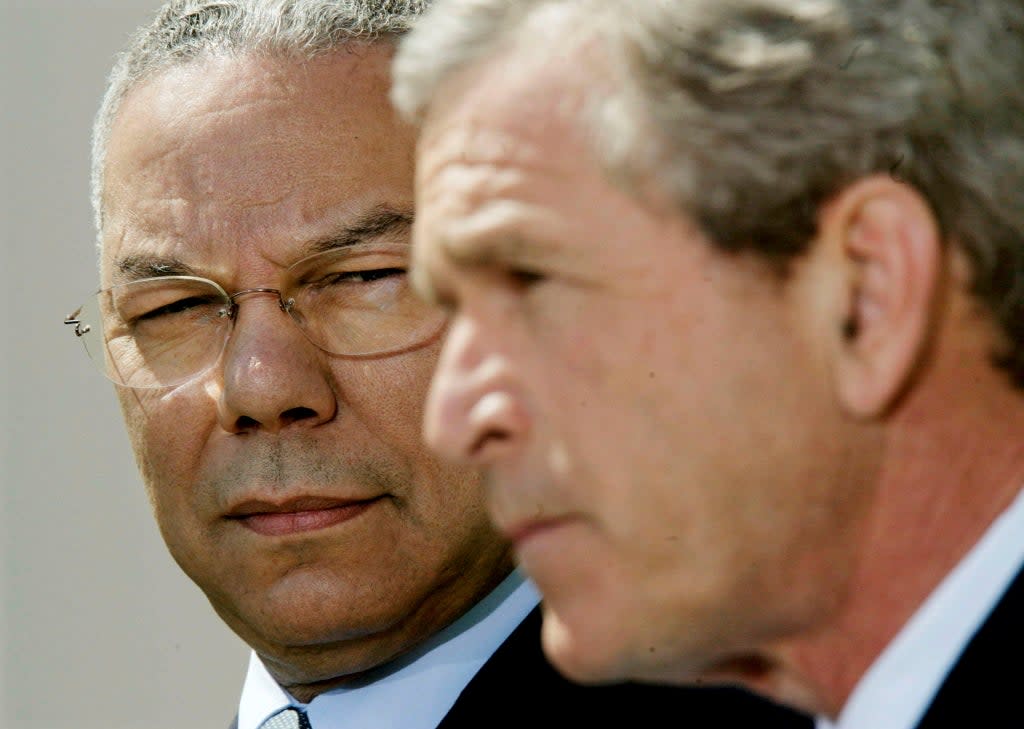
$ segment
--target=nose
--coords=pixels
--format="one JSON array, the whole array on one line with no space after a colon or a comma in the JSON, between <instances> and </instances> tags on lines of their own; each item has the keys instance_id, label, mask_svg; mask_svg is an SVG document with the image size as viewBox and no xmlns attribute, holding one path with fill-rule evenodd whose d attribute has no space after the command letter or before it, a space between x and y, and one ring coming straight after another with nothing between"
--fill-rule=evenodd
<instances>
[{"instance_id":1,"label":"nose","mask_svg":"<svg viewBox=\"0 0 1024 729\"><path fill-rule=\"evenodd\" d=\"M527 435L529 422L526 408L517 387L512 358L500 347L495 346L499 341L466 315L456 315L452 321L427 398L424 420L424 438L429 447L449 460L476 465L489 465L519 448Z\"/></svg>"},{"instance_id":2,"label":"nose","mask_svg":"<svg viewBox=\"0 0 1024 729\"><path fill-rule=\"evenodd\" d=\"M276 432L288 427L312 427L332 419L336 415L337 404L332 375L325 354L309 342L280 305L275 292L271 290L256 290L263 295L247 297L238 307L233 328L223 355L223 380L218 405L218 417L221 425L227 432L238 433L261 430Z\"/></svg>"}]
</instances>

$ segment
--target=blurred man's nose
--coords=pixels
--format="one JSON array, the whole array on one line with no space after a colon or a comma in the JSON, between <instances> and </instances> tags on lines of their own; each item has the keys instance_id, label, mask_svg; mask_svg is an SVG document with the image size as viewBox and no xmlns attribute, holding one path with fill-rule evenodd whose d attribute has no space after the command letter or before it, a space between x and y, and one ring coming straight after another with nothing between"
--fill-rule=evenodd
<instances>
[{"instance_id":1,"label":"blurred man's nose","mask_svg":"<svg viewBox=\"0 0 1024 729\"><path fill-rule=\"evenodd\" d=\"M223 380L218 407L218 416L222 427L229 432L239 433L260 430L275 432L290 426L313 426L332 419L336 413L337 401L327 355L310 342L280 306L275 296L261 295L242 300L223 357Z\"/></svg>"},{"instance_id":2,"label":"blurred man's nose","mask_svg":"<svg viewBox=\"0 0 1024 729\"><path fill-rule=\"evenodd\" d=\"M449 460L477 465L491 464L519 447L527 434L528 416L518 390L512 360L501 347L491 346L499 341L492 333L487 333L477 321L460 314L453 319L428 396L425 412L424 435L427 444L438 453Z\"/></svg>"}]
</instances>

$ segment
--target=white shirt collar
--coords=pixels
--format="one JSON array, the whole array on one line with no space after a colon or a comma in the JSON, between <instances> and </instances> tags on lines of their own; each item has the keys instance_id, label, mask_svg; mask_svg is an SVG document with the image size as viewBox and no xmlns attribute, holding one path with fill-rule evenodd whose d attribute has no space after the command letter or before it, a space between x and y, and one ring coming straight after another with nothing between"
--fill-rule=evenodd
<instances>
[{"instance_id":1,"label":"white shirt collar","mask_svg":"<svg viewBox=\"0 0 1024 729\"><path fill-rule=\"evenodd\" d=\"M1001 597L1024 563L1024 492L1023 488L1010 507L1002 513L973 548L938 586L875 661L858 683L835 723L823 718L818 720L816 729L911 729L917 725L960 655Z\"/></svg>"},{"instance_id":2,"label":"white shirt collar","mask_svg":"<svg viewBox=\"0 0 1024 729\"><path fill-rule=\"evenodd\" d=\"M541 598L535 587L516 570L467 613L409 653L386 665L358 685L342 687L319 695L308 705L300 704L277 684L253 651L239 706L238 729L257 729L265 719L289 705L306 709L313 729L373 729L378 726L393 729L434 729L447 713L469 681L538 603Z\"/></svg>"}]
</instances>

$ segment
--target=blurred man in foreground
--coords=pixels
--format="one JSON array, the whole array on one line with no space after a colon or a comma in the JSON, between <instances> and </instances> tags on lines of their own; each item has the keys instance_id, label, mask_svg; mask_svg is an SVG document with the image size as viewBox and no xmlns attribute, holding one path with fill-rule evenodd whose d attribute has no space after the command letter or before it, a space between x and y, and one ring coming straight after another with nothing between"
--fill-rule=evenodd
<instances>
[{"instance_id":1,"label":"blurred man in foreground","mask_svg":"<svg viewBox=\"0 0 1024 729\"><path fill-rule=\"evenodd\" d=\"M253 649L236 728L415 729L509 725L563 727L662 715L670 705L678 723L799 727L789 713L736 691L693 691L682 705L677 691L632 687L585 689L571 685L545 662L539 647L538 593L513 568L509 545L488 523L478 471L441 462L420 443L422 404L446 324L444 315L412 295L406 275L413 206L413 130L395 117L387 98L394 42L418 16L424 3L362 0L176 0L166 4L119 58L94 131L94 192L101 246L101 292L69 320L105 373L114 380L161 531L174 558L206 594L217 613Z\"/></svg>"},{"instance_id":2,"label":"blurred man in foreground","mask_svg":"<svg viewBox=\"0 0 1024 729\"><path fill-rule=\"evenodd\" d=\"M427 441L451 459L487 469L491 514L545 595L544 647L555 665L578 680L737 681L851 729L1000 725L1015 713L1024 589L1024 95L1024 9L1019 3L922 0L636 0L441 0L400 49L393 99L420 123L413 279L426 296L447 306L454 316L426 408Z\"/></svg>"}]
</instances>

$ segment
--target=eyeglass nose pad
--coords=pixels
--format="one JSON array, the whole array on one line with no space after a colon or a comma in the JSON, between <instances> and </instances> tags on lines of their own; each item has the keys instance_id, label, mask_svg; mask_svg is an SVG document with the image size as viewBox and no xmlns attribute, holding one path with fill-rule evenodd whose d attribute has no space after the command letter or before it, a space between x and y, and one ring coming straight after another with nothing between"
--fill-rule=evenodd
<instances>
[{"instance_id":1,"label":"eyeglass nose pad","mask_svg":"<svg viewBox=\"0 0 1024 729\"><path fill-rule=\"evenodd\" d=\"M227 318L232 321L236 321L240 306L237 299L243 296L257 294L272 294L276 296L278 300L278 306L284 312L294 317L293 310L295 303L295 297L290 297L285 301L280 290L272 288L259 287L259 288L246 289L235 293L228 297L229 304L218 312L218 316L222 318Z\"/></svg>"}]
</instances>

